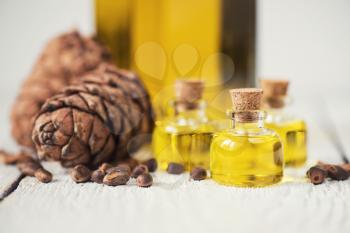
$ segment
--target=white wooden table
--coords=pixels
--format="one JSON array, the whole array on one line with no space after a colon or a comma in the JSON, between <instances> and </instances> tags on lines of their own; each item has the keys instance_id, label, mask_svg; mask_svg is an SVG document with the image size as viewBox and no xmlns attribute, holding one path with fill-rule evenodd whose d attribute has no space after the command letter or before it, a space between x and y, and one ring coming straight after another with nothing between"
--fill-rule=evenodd
<instances>
[{"instance_id":1,"label":"white wooden table","mask_svg":"<svg viewBox=\"0 0 350 233\"><path fill-rule=\"evenodd\" d=\"M111 187L92 183L76 184L71 180L66 171L55 163L46 163L45 166L54 173L54 182L47 184L43 184L31 177L26 177L21 180L17 188L0 203L0 232L8 233L29 232L41 233L68 232L186 232L283 232L350 232L350 180L341 182L332 181L315 187L304 179L305 167L297 170L291 169L286 170L287 175L282 183L268 188L248 189L221 186L210 180L197 182L188 180L188 174L177 176L158 172L154 174L155 184L149 188L138 188L132 180L127 186ZM324 127L318 119L323 112L308 100L299 110L306 117L310 130L309 151L310 163L318 159L330 162L340 162L340 157L324 131ZM343 107L347 99L342 103L328 105L331 113L330 117L335 120L337 127L348 152L350 139L350 111ZM12 167L0 166L0 195L10 188L18 179L19 173Z\"/></svg>"}]
</instances>

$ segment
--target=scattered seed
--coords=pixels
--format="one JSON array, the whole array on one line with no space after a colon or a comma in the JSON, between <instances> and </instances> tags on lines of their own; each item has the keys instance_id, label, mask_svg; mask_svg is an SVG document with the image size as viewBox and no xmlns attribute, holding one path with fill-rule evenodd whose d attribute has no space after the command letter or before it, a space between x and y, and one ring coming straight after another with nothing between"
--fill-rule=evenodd
<instances>
[{"instance_id":1,"label":"scattered seed","mask_svg":"<svg viewBox=\"0 0 350 233\"><path fill-rule=\"evenodd\" d=\"M104 172L105 173L107 173L107 170L112 167L112 165L108 163L104 163L100 165L98 169Z\"/></svg>"},{"instance_id":2,"label":"scattered seed","mask_svg":"<svg viewBox=\"0 0 350 233\"><path fill-rule=\"evenodd\" d=\"M130 176L131 172L131 167L127 164L121 164L116 167L117 169L117 170L125 172L129 174Z\"/></svg>"},{"instance_id":3,"label":"scattered seed","mask_svg":"<svg viewBox=\"0 0 350 233\"><path fill-rule=\"evenodd\" d=\"M145 165L148 167L149 172L155 172L157 169L157 163L156 159L152 158L148 160L143 163Z\"/></svg>"},{"instance_id":4,"label":"scattered seed","mask_svg":"<svg viewBox=\"0 0 350 233\"><path fill-rule=\"evenodd\" d=\"M5 164L9 165L13 165L22 162L27 162L34 161L29 154L23 151L19 152L20 153L15 154L2 150L0 150L0 161L4 163Z\"/></svg>"},{"instance_id":5,"label":"scattered seed","mask_svg":"<svg viewBox=\"0 0 350 233\"><path fill-rule=\"evenodd\" d=\"M123 172L113 171L105 175L103 179L103 183L109 186L113 186L124 185L127 183L130 178L130 177L127 173Z\"/></svg>"},{"instance_id":6,"label":"scattered seed","mask_svg":"<svg viewBox=\"0 0 350 233\"><path fill-rule=\"evenodd\" d=\"M167 172L170 174L180 174L184 172L184 166L181 164L172 162L168 164Z\"/></svg>"},{"instance_id":7,"label":"scattered seed","mask_svg":"<svg viewBox=\"0 0 350 233\"><path fill-rule=\"evenodd\" d=\"M94 183L99 183L99 184L103 183L103 179L106 173L99 169L98 169L94 171L93 171L91 175L91 181L96 182Z\"/></svg>"},{"instance_id":8,"label":"scattered seed","mask_svg":"<svg viewBox=\"0 0 350 233\"><path fill-rule=\"evenodd\" d=\"M142 164L141 164L137 166L136 166L133 170L131 174L132 179L133 178L137 178L139 175L143 174L148 173L148 167L146 165Z\"/></svg>"},{"instance_id":9,"label":"scattered seed","mask_svg":"<svg viewBox=\"0 0 350 233\"><path fill-rule=\"evenodd\" d=\"M83 165L76 165L72 170L70 174L72 178L76 183L80 183L89 181L91 177L91 173L90 169Z\"/></svg>"},{"instance_id":10,"label":"scattered seed","mask_svg":"<svg viewBox=\"0 0 350 233\"><path fill-rule=\"evenodd\" d=\"M350 174L340 166L336 165L331 165L328 170L328 175L331 179L336 180L346 180L348 179Z\"/></svg>"},{"instance_id":11,"label":"scattered seed","mask_svg":"<svg viewBox=\"0 0 350 233\"><path fill-rule=\"evenodd\" d=\"M203 180L207 178L207 172L204 168L200 167L196 167L191 170L190 177L194 180Z\"/></svg>"},{"instance_id":12,"label":"scattered seed","mask_svg":"<svg viewBox=\"0 0 350 233\"><path fill-rule=\"evenodd\" d=\"M149 187L153 184L153 180L152 176L148 173L143 174L139 175L136 179L137 186L142 187Z\"/></svg>"},{"instance_id":13,"label":"scattered seed","mask_svg":"<svg viewBox=\"0 0 350 233\"><path fill-rule=\"evenodd\" d=\"M107 174L112 172L114 171L127 173L129 175L131 174L131 170L129 166L130 165L125 164L121 164L115 167L112 167L108 169L107 170Z\"/></svg>"},{"instance_id":14,"label":"scattered seed","mask_svg":"<svg viewBox=\"0 0 350 233\"><path fill-rule=\"evenodd\" d=\"M42 168L41 164L37 162L32 161L30 162L22 162L17 164L17 168L19 169L22 174L29 176L34 176L36 170L39 170L37 169Z\"/></svg>"},{"instance_id":15,"label":"scattered seed","mask_svg":"<svg viewBox=\"0 0 350 233\"><path fill-rule=\"evenodd\" d=\"M343 164L339 166L341 167L345 170L350 173L350 163L346 164Z\"/></svg>"},{"instance_id":16,"label":"scattered seed","mask_svg":"<svg viewBox=\"0 0 350 233\"><path fill-rule=\"evenodd\" d=\"M312 183L316 185L318 184L322 184L325 180L327 176L327 171L317 166L313 166L307 171L307 175L311 182Z\"/></svg>"},{"instance_id":17,"label":"scattered seed","mask_svg":"<svg viewBox=\"0 0 350 233\"><path fill-rule=\"evenodd\" d=\"M132 170L137 166L139 165L139 162L136 160L132 158L131 158L124 160L117 164L120 165L125 164L129 166L131 169Z\"/></svg>"},{"instance_id":18,"label":"scattered seed","mask_svg":"<svg viewBox=\"0 0 350 233\"><path fill-rule=\"evenodd\" d=\"M51 182L53 177L51 173L43 168L40 168L35 171L34 175L39 181L43 183L47 183Z\"/></svg>"},{"instance_id":19,"label":"scattered seed","mask_svg":"<svg viewBox=\"0 0 350 233\"><path fill-rule=\"evenodd\" d=\"M322 162L318 162L317 166L327 171L327 176L332 179L335 180L345 180L349 178L350 174L348 170L346 169L350 169L350 166L348 166L345 164L339 166L337 165L327 164Z\"/></svg>"},{"instance_id":20,"label":"scattered seed","mask_svg":"<svg viewBox=\"0 0 350 233\"><path fill-rule=\"evenodd\" d=\"M14 155L12 155L8 152L3 150L0 150L0 159L1 163L8 164L14 164L15 162L14 158L13 160Z\"/></svg>"},{"instance_id":21,"label":"scattered seed","mask_svg":"<svg viewBox=\"0 0 350 233\"><path fill-rule=\"evenodd\" d=\"M324 163L319 161L316 166L326 171L327 173L327 177L330 170L333 165Z\"/></svg>"}]
</instances>

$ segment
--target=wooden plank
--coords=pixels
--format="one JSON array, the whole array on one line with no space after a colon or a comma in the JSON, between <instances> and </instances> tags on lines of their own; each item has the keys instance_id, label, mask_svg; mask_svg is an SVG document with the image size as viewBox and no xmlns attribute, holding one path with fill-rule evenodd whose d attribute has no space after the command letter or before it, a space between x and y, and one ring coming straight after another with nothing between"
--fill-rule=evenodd
<instances>
[{"instance_id":1,"label":"wooden plank","mask_svg":"<svg viewBox=\"0 0 350 233\"><path fill-rule=\"evenodd\" d=\"M49 233L62 232L165 232L222 232L233 231L258 232L350 232L350 204L348 200L350 193L350 181L338 182L328 182L323 185L316 186L303 182L286 182L272 187L261 189L245 189L221 186L210 180L198 182L188 180L188 174L176 176L159 172L154 175L155 185L149 188L138 188L132 180L127 186L109 187L92 183L76 184L67 176L66 171L54 164L45 166L55 174L54 182L47 184L43 184L30 177L23 179L17 189L0 204L0 219L1 231L6 233L23 232Z\"/></svg>"},{"instance_id":2,"label":"wooden plank","mask_svg":"<svg viewBox=\"0 0 350 233\"><path fill-rule=\"evenodd\" d=\"M68 175L66 170L61 168L57 163L45 163L44 166L54 174L54 182L47 184L43 184L31 177L24 178L15 191L0 203L0 220L1 232L11 233L20 232L52 233L59 232L135 232L139 231L146 232L215 232L240 231L251 232L350 232L350 204L348 200L350 193L350 180L342 182L328 182L322 185L315 186L305 182L304 175L307 167L286 170L287 176L281 184L262 189L245 189L221 186L210 180L196 182L188 180L188 174L177 176L170 175L160 172L154 174L155 185L145 189L137 187L132 179L127 186L111 187L91 183L75 184ZM309 156L311 162L319 159L331 162L340 162L337 153L317 119L317 114L307 115L306 119L309 124Z\"/></svg>"},{"instance_id":3,"label":"wooden plank","mask_svg":"<svg viewBox=\"0 0 350 233\"><path fill-rule=\"evenodd\" d=\"M22 177L20 174L20 173L15 166L9 166L1 164L0 165L0 201L3 199L13 191L17 186Z\"/></svg>"}]
</instances>

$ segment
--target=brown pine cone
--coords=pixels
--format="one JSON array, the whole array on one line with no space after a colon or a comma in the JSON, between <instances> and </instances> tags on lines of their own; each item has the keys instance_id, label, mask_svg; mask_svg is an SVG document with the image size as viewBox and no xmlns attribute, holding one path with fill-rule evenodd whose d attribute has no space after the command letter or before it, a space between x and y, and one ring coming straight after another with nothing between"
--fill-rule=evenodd
<instances>
[{"instance_id":1,"label":"brown pine cone","mask_svg":"<svg viewBox=\"0 0 350 233\"><path fill-rule=\"evenodd\" d=\"M142 140L131 140L139 135L151 133L153 126L153 114L148 93L140 81L133 73L119 69L109 64L101 64L97 69L81 77L80 83L66 88L62 92L46 101L35 120L32 138L36 146L39 157L61 161L62 166L69 167L79 164L86 164L95 167L104 162L123 159L127 157L127 144L131 143L134 150L141 145Z\"/></svg>"},{"instance_id":2,"label":"brown pine cone","mask_svg":"<svg viewBox=\"0 0 350 233\"><path fill-rule=\"evenodd\" d=\"M53 39L48 43L34 66L32 71L28 78L24 82L19 94L12 108L11 118L12 124L12 134L19 144L29 147L34 147L31 136L33 125L33 118L39 111L42 105L46 100L59 92L65 87L71 84L81 75L96 68L102 62L111 60L109 54L106 49L91 39L86 37L82 37L76 30L72 32L63 34Z\"/></svg>"}]
</instances>

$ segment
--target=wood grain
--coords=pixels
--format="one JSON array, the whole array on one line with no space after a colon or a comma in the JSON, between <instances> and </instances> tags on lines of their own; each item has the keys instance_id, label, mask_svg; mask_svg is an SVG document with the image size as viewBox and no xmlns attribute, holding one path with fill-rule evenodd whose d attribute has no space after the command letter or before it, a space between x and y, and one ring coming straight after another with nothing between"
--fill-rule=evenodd
<instances>
[{"instance_id":1,"label":"wood grain","mask_svg":"<svg viewBox=\"0 0 350 233\"><path fill-rule=\"evenodd\" d=\"M0 221L1 231L6 233L19 232L53 233L58 232L165 232L190 232L194 231L205 232L225 232L229 231L264 232L348 232L350 228L350 221L346 221L350 215L350 204L348 200L350 193L350 181L338 182L328 182L323 185L315 186L305 182L303 178L304 169L294 170L292 176L287 176L282 184L262 189L245 189L221 186L210 180L197 182L188 180L188 174L177 176L159 172L154 175L155 185L149 188L138 188L132 179L127 186L110 187L92 183L76 184L71 180L66 171L55 164L45 164L46 168L55 174L53 183L43 184L30 177L24 178L16 190L0 204Z\"/></svg>"},{"instance_id":2,"label":"wood grain","mask_svg":"<svg viewBox=\"0 0 350 233\"><path fill-rule=\"evenodd\" d=\"M318 159L329 162L340 162L340 158L319 121L317 121L318 112L305 107L306 119L309 129L309 164L300 169L286 169L286 175L282 183L271 187L258 189L246 189L221 186L210 180L197 182L188 180L188 174L177 176L158 172L154 174L154 186L147 188L140 188L135 185L135 181L131 180L127 186L110 187L93 183L75 184L70 178L65 170L55 163L45 163L44 166L54 174L54 182L47 184L43 184L31 177L24 178L15 191L0 203L0 232L12 233L23 232L47 233L76 232L92 233L101 232L182 232L255 232L316 232L320 233L337 232L350 232L350 204L349 200L350 192L350 180L341 182L330 181L322 185L315 186L308 183L304 177L306 168ZM298 113L303 113L302 108Z\"/></svg>"}]
</instances>

